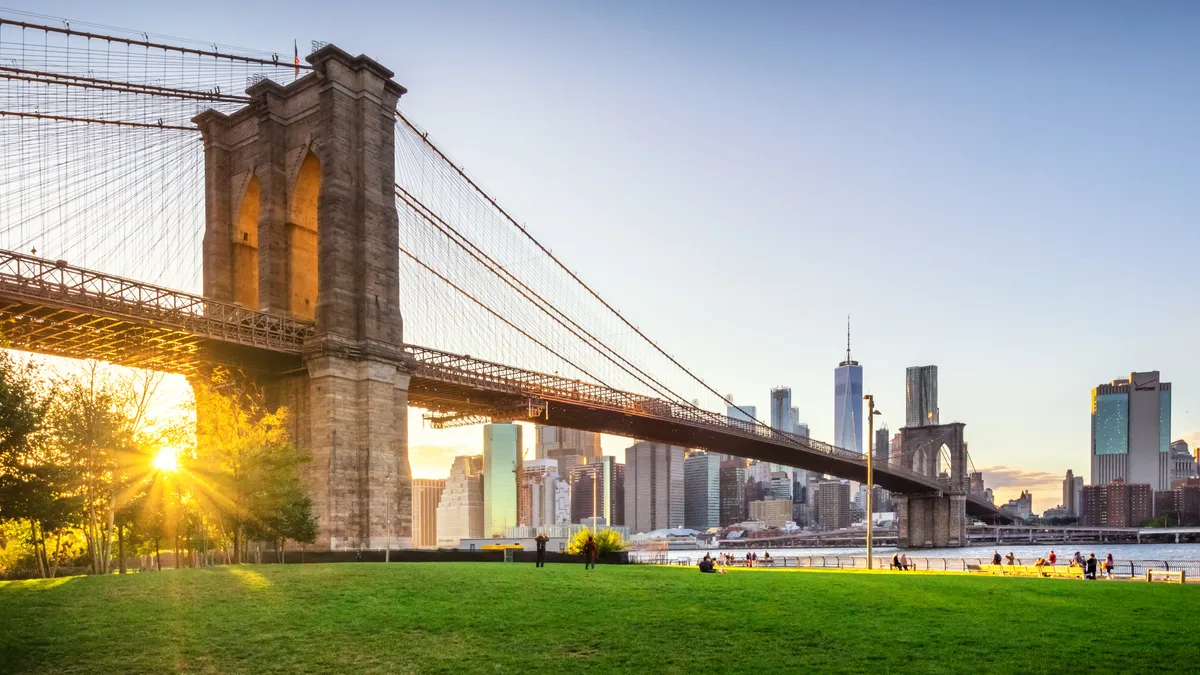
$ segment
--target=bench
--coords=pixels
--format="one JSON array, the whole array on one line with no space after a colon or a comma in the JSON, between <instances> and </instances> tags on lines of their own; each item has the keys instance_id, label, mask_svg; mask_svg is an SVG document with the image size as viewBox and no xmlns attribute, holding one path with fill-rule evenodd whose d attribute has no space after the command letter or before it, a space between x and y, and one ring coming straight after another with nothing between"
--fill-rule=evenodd
<instances>
[{"instance_id":1,"label":"bench","mask_svg":"<svg viewBox=\"0 0 1200 675\"><path fill-rule=\"evenodd\" d=\"M1175 581L1182 584L1186 582L1186 574L1184 570L1173 571L1165 570L1146 570L1146 582L1152 582L1158 579L1168 583Z\"/></svg>"},{"instance_id":2,"label":"bench","mask_svg":"<svg viewBox=\"0 0 1200 675\"><path fill-rule=\"evenodd\" d=\"M990 573L994 575L1035 576L1061 578L1083 578L1083 568L1066 566L1046 565L1040 567L1033 565L988 565L968 566L968 571L976 571L971 569L976 567L979 572Z\"/></svg>"}]
</instances>

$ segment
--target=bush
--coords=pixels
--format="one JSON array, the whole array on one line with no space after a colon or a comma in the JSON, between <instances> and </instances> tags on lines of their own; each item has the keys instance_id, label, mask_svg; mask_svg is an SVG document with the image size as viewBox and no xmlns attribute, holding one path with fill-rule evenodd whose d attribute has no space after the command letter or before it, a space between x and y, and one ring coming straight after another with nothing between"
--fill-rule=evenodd
<instances>
[{"instance_id":1,"label":"bush","mask_svg":"<svg viewBox=\"0 0 1200 675\"><path fill-rule=\"evenodd\" d=\"M610 529L602 529L595 537L598 555L620 552L625 549L625 543L617 531ZM584 546L589 536L593 536L593 530L585 527L573 535L567 546L567 553L572 554L582 554Z\"/></svg>"}]
</instances>

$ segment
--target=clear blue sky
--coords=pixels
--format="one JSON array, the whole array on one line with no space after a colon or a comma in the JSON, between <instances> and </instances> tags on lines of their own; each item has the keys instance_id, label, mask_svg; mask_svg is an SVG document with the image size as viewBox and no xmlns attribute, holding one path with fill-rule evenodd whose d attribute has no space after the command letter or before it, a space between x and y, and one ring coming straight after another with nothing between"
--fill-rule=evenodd
<instances>
[{"instance_id":1,"label":"clear blue sky","mask_svg":"<svg viewBox=\"0 0 1200 675\"><path fill-rule=\"evenodd\" d=\"M1198 190L1200 183L1200 3L738 3L598 3L312 2L96 3L43 0L20 8L128 28L289 53L293 39L329 41L387 64L410 91L401 104L537 234L639 325L719 388L765 411L769 387L786 383L816 437L833 439L833 369L844 354L845 315L854 317L854 355L891 427L902 426L905 366L938 364L942 421L963 421L977 467L1001 467L986 477L1002 499L1031 486L1038 510L1057 504L1062 471L1088 472L1090 387L1133 371L1159 369L1174 386L1173 436L1200 442L1199 316L1193 262L1200 248ZM478 429L451 435L414 431L414 449L480 442Z\"/></svg>"}]
</instances>

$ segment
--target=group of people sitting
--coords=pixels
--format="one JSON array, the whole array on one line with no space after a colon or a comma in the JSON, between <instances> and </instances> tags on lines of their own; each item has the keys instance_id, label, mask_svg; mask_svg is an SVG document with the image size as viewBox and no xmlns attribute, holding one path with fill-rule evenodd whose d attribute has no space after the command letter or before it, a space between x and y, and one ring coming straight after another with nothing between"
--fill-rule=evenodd
<instances>
[{"instance_id":1,"label":"group of people sitting","mask_svg":"<svg viewBox=\"0 0 1200 675\"><path fill-rule=\"evenodd\" d=\"M714 557L707 552L699 564L701 572L718 572L723 573L726 571L717 569L718 566L732 566L736 563L733 555L728 553L721 553ZM764 566L774 566L774 560L768 552L764 552L761 562L756 552L748 552L745 556L745 567Z\"/></svg>"},{"instance_id":2,"label":"group of people sitting","mask_svg":"<svg viewBox=\"0 0 1200 675\"><path fill-rule=\"evenodd\" d=\"M907 571L915 568L915 563L910 563L907 558L906 554L894 554L889 569Z\"/></svg>"},{"instance_id":3,"label":"group of people sitting","mask_svg":"<svg viewBox=\"0 0 1200 675\"><path fill-rule=\"evenodd\" d=\"M1094 553L1090 553L1086 561L1077 550L1069 561L1069 568L1079 568L1083 570L1085 579L1097 579L1097 568L1111 580L1114 562L1111 552L1107 555L1105 560L1101 561L1097 560ZM1016 565L1018 561L1012 552L1003 558L1003 562L998 550L993 553L992 565ZM1055 566L1058 558L1052 549L1047 557L1038 557L1033 565L1039 569L1045 566Z\"/></svg>"},{"instance_id":4,"label":"group of people sitting","mask_svg":"<svg viewBox=\"0 0 1200 675\"><path fill-rule=\"evenodd\" d=\"M699 568L702 573L716 573L725 574L727 570L721 569L717 569L716 564L716 559L706 553L706 554L699 564ZM726 561L732 561L731 556ZM723 558L728 554L721 554Z\"/></svg>"}]
</instances>

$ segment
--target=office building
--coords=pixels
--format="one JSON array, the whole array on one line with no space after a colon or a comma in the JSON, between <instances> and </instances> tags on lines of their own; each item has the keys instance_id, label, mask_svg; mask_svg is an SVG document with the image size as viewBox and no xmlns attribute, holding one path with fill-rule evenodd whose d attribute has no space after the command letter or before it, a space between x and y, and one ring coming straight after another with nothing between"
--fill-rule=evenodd
<instances>
[{"instance_id":1,"label":"office building","mask_svg":"<svg viewBox=\"0 0 1200 675\"><path fill-rule=\"evenodd\" d=\"M450 475L445 484L437 509L437 546L442 547L457 547L460 539L467 538L478 538L484 536L483 513L483 456L457 456L452 465Z\"/></svg>"},{"instance_id":2,"label":"office building","mask_svg":"<svg viewBox=\"0 0 1200 675\"><path fill-rule=\"evenodd\" d=\"M795 428L794 433L798 436L806 437L806 438L811 436L809 426L805 423L799 422Z\"/></svg>"},{"instance_id":3,"label":"office building","mask_svg":"<svg viewBox=\"0 0 1200 675\"><path fill-rule=\"evenodd\" d=\"M775 471L770 474L770 499L792 501L793 477L791 471Z\"/></svg>"},{"instance_id":4,"label":"office building","mask_svg":"<svg viewBox=\"0 0 1200 675\"><path fill-rule=\"evenodd\" d=\"M937 374L937 365L908 367L906 373L906 427L915 427L939 424Z\"/></svg>"},{"instance_id":5,"label":"office building","mask_svg":"<svg viewBox=\"0 0 1200 675\"><path fill-rule=\"evenodd\" d=\"M632 533L643 533L659 529L684 527L684 448L665 444L642 441L626 449L625 478L625 523Z\"/></svg>"},{"instance_id":6,"label":"office building","mask_svg":"<svg viewBox=\"0 0 1200 675\"><path fill-rule=\"evenodd\" d=\"M446 485L446 479L427 479L413 478L412 483L412 544L414 548L436 548L438 536L437 529L437 510L441 497Z\"/></svg>"},{"instance_id":7,"label":"office building","mask_svg":"<svg viewBox=\"0 0 1200 675\"><path fill-rule=\"evenodd\" d=\"M1172 488L1177 484L1192 478L1198 477L1197 471L1198 467L1192 454L1189 450L1187 442L1183 440L1175 440L1170 447L1170 453L1169 484Z\"/></svg>"},{"instance_id":8,"label":"office building","mask_svg":"<svg viewBox=\"0 0 1200 675\"><path fill-rule=\"evenodd\" d=\"M752 501L749 505L749 519L753 521L762 521L767 528L783 528L791 519L792 505L790 500L776 499Z\"/></svg>"},{"instance_id":9,"label":"office building","mask_svg":"<svg viewBox=\"0 0 1200 675\"><path fill-rule=\"evenodd\" d=\"M720 526L720 473L721 455L699 452L687 457L684 462L684 527L703 532L710 528Z\"/></svg>"},{"instance_id":10,"label":"office building","mask_svg":"<svg viewBox=\"0 0 1200 675\"><path fill-rule=\"evenodd\" d=\"M519 524L534 527L542 527L560 524L569 524L570 518L569 484L560 478L558 472L558 461L551 459L534 459L523 462L520 507L518 518Z\"/></svg>"},{"instance_id":11,"label":"office building","mask_svg":"<svg viewBox=\"0 0 1200 675\"><path fill-rule=\"evenodd\" d=\"M1158 371L1131 373L1129 377L1098 386L1092 390L1091 449L1091 482L1095 485L1106 485L1120 479L1127 484L1148 484L1152 491L1170 489L1170 445L1171 384L1160 380Z\"/></svg>"},{"instance_id":12,"label":"office building","mask_svg":"<svg viewBox=\"0 0 1200 675\"><path fill-rule=\"evenodd\" d=\"M609 525L625 525L625 475L626 465L616 462L614 456L589 457L586 464L573 467L569 474L571 501L571 522L578 524L591 524L593 517Z\"/></svg>"},{"instance_id":13,"label":"office building","mask_svg":"<svg viewBox=\"0 0 1200 675\"><path fill-rule=\"evenodd\" d=\"M536 429L535 458L540 459L559 459L566 456L598 457L602 455L600 437L597 433L559 427L538 425ZM565 475L571 469L567 467L560 467L560 475ZM572 462L571 466L577 465L584 462Z\"/></svg>"},{"instance_id":14,"label":"office building","mask_svg":"<svg viewBox=\"0 0 1200 675\"><path fill-rule=\"evenodd\" d=\"M791 433L793 426L791 415L792 408L791 401L791 391L789 387L780 386L770 389L770 426L775 429Z\"/></svg>"},{"instance_id":15,"label":"office building","mask_svg":"<svg viewBox=\"0 0 1200 675\"><path fill-rule=\"evenodd\" d=\"M1063 483L1063 489L1062 506L1070 511L1074 517L1081 518L1083 515L1083 498L1082 494L1084 483L1083 477L1074 476L1073 471L1068 468Z\"/></svg>"},{"instance_id":16,"label":"office building","mask_svg":"<svg viewBox=\"0 0 1200 675\"><path fill-rule=\"evenodd\" d=\"M1152 517L1154 492L1149 484L1129 484L1119 479L1104 485L1089 485L1084 487L1083 498L1084 518L1083 525L1102 527L1138 527L1144 521Z\"/></svg>"},{"instance_id":17,"label":"office building","mask_svg":"<svg viewBox=\"0 0 1200 675\"><path fill-rule=\"evenodd\" d=\"M851 358L849 328L848 323L846 359L835 369L835 395L834 446L862 454L864 442L862 437L863 375L862 367Z\"/></svg>"},{"instance_id":18,"label":"office building","mask_svg":"<svg viewBox=\"0 0 1200 675\"><path fill-rule=\"evenodd\" d=\"M888 467L891 455L890 432L888 427L885 423L875 430L875 434L873 452L873 461L877 467Z\"/></svg>"},{"instance_id":19,"label":"office building","mask_svg":"<svg viewBox=\"0 0 1200 675\"><path fill-rule=\"evenodd\" d=\"M744 521L747 516L746 508L747 460L740 458L732 458L723 461L720 466L719 477L720 501L720 526L725 527Z\"/></svg>"},{"instance_id":20,"label":"office building","mask_svg":"<svg viewBox=\"0 0 1200 675\"><path fill-rule=\"evenodd\" d=\"M510 422L484 425L483 430L484 531L486 536L501 536L507 528L517 525L518 501L518 482L521 471L522 453L522 427Z\"/></svg>"},{"instance_id":21,"label":"office building","mask_svg":"<svg viewBox=\"0 0 1200 675\"><path fill-rule=\"evenodd\" d=\"M757 413L756 406L746 405L729 405L727 408L727 417L735 420L739 420L752 423L755 423L757 419Z\"/></svg>"},{"instance_id":22,"label":"office building","mask_svg":"<svg viewBox=\"0 0 1200 675\"><path fill-rule=\"evenodd\" d=\"M818 483L816 491L816 516L819 526L825 530L835 530L849 527L851 522L850 511L850 498L851 494L849 482L838 480L825 480Z\"/></svg>"}]
</instances>

